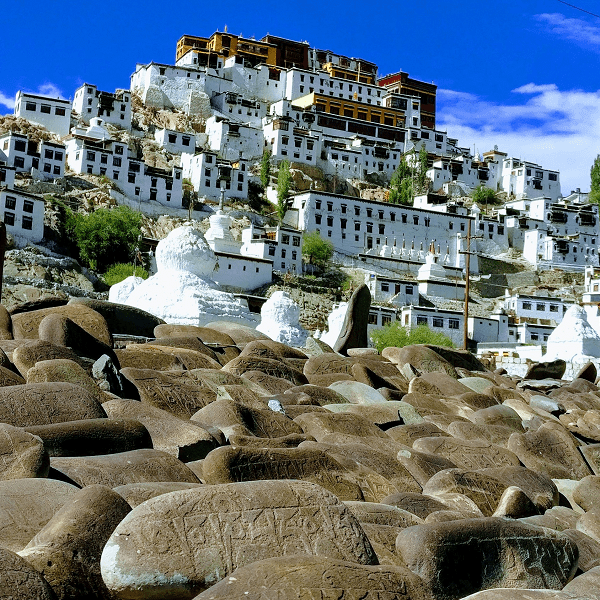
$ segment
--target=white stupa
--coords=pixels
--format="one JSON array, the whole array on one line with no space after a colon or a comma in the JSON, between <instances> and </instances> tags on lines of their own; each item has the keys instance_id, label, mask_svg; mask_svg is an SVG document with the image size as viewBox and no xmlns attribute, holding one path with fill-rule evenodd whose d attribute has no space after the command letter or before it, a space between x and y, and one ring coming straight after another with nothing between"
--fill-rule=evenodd
<instances>
[{"instance_id":1,"label":"white stupa","mask_svg":"<svg viewBox=\"0 0 600 600\"><path fill-rule=\"evenodd\" d=\"M348 307L348 302L343 302L333 309L328 318L328 327L327 331L322 333L320 340L333 347L336 343L343 326Z\"/></svg>"},{"instance_id":2,"label":"white stupa","mask_svg":"<svg viewBox=\"0 0 600 600\"><path fill-rule=\"evenodd\" d=\"M261 323L255 329L267 335L275 341L297 347L304 347L308 334L299 323L300 309L287 292L281 291L275 291L262 307L261 312Z\"/></svg>"},{"instance_id":3,"label":"white stupa","mask_svg":"<svg viewBox=\"0 0 600 600\"><path fill-rule=\"evenodd\" d=\"M232 222L231 217L224 212L224 195L225 191L222 187L220 202L217 210L209 219L209 228L204 235L205 238L212 250L216 252L223 252L236 254L240 254L240 249L243 243L235 239L230 229Z\"/></svg>"},{"instance_id":4,"label":"white stupa","mask_svg":"<svg viewBox=\"0 0 600 600\"><path fill-rule=\"evenodd\" d=\"M134 286L126 299L121 299L122 303L142 309L164 319L167 323L176 324L204 325L212 321L227 320L254 327L258 320L241 301L237 300L232 294L219 290L211 278L217 261L214 253L201 233L188 224L171 231L168 236L159 242L156 252L157 273L148 279Z\"/></svg>"},{"instance_id":5,"label":"white stupa","mask_svg":"<svg viewBox=\"0 0 600 600\"><path fill-rule=\"evenodd\" d=\"M560 359L570 362L585 362L594 358L600 358L600 335L589 323L585 309L577 304L570 307L564 315L561 322L548 338L547 351L543 358L545 362Z\"/></svg>"}]
</instances>

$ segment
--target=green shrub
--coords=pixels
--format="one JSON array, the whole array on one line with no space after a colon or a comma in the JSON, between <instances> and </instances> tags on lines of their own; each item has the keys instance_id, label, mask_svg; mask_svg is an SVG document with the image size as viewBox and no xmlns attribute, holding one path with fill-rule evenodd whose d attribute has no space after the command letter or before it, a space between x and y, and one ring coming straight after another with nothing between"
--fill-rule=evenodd
<instances>
[{"instance_id":1,"label":"green shrub","mask_svg":"<svg viewBox=\"0 0 600 600\"><path fill-rule=\"evenodd\" d=\"M141 214L136 212L125 206L120 206L112 209L102 208L86 216L77 215L74 226L74 236L78 247L81 260L93 269L100 271L106 271L109 265L133 260L140 233Z\"/></svg>"},{"instance_id":2,"label":"green shrub","mask_svg":"<svg viewBox=\"0 0 600 600\"><path fill-rule=\"evenodd\" d=\"M387 347L403 347L408 345L423 344L430 344L449 347L454 347L452 340L441 332L434 332L426 325L420 325L415 328L409 329L401 325L400 321L396 321L386 325L382 328L371 332L371 338L377 350L380 352Z\"/></svg>"},{"instance_id":3,"label":"green shrub","mask_svg":"<svg viewBox=\"0 0 600 600\"><path fill-rule=\"evenodd\" d=\"M334 254L334 245L328 240L323 239L317 231L305 233L303 238L302 255L306 258L308 263L323 268L325 268Z\"/></svg>"},{"instance_id":4,"label":"green shrub","mask_svg":"<svg viewBox=\"0 0 600 600\"><path fill-rule=\"evenodd\" d=\"M128 277L134 275L143 279L147 279L149 275L148 271L139 265L134 266L132 263L118 263L110 266L102 277L105 283L110 286L119 283Z\"/></svg>"}]
</instances>

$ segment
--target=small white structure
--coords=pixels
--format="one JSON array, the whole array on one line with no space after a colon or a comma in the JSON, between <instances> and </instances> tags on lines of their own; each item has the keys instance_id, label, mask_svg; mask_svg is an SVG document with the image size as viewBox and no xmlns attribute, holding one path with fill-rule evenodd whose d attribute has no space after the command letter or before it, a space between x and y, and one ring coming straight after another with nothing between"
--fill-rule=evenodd
<instances>
[{"instance_id":1,"label":"small white structure","mask_svg":"<svg viewBox=\"0 0 600 600\"><path fill-rule=\"evenodd\" d=\"M252 224L242 231L242 243L241 252L244 256L261 258L273 261L273 270L298 274L302 273L302 232L292 228L283 226L269 227L259 227Z\"/></svg>"},{"instance_id":2,"label":"small white structure","mask_svg":"<svg viewBox=\"0 0 600 600\"><path fill-rule=\"evenodd\" d=\"M437 263L438 256L435 252L433 241L425 258L425 264L420 268L417 275L419 295L430 296L464 301L466 284L464 281L452 281L448 280L445 269Z\"/></svg>"},{"instance_id":3,"label":"small white structure","mask_svg":"<svg viewBox=\"0 0 600 600\"><path fill-rule=\"evenodd\" d=\"M589 358L600 358L600 333L589 323L585 309L578 305L573 305L565 314L561 323L548 338L547 354L543 357L545 361L560 359L570 362L584 362Z\"/></svg>"},{"instance_id":4,"label":"small white structure","mask_svg":"<svg viewBox=\"0 0 600 600\"><path fill-rule=\"evenodd\" d=\"M65 148L64 144L48 141L34 142L26 135L15 133L8 133L0 137L0 160L4 160L6 164L15 168L17 172L33 173L37 178L52 179L63 177L65 165Z\"/></svg>"},{"instance_id":5,"label":"small white structure","mask_svg":"<svg viewBox=\"0 0 600 600\"><path fill-rule=\"evenodd\" d=\"M216 262L216 256L200 232L188 225L173 229L166 238L159 242L156 252L157 273L135 287L124 303L145 310L162 318L168 323L179 324L204 325L212 321L221 320L231 321L254 327L257 322L257 317L249 311L247 306L231 294L219 290L212 278Z\"/></svg>"},{"instance_id":6,"label":"small white structure","mask_svg":"<svg viewBox=\"0 0 600 600\"><path fill-rule=\"evenodd\" d=\"M14 115L38 124L44 127L49 131L56 134L61 137L65 136L69 133L71 122L71 103L67 100L26 93L18 90L16 97Z\"/></svg>"},{"instance_id":7,"label":"small white structure","mask_svg":"<svg viewBox=\"0 0 600 600\"><path fill-rule=\"evenodd\" d=\"M333 308L328 317L328 329L322 333L319 339L333 348L341 332L348 307L348 302L341 302Z\"/></svg>"},{"instance_id":8,"label":"small white structure","mask_svg":"<svg viewBox=\"0 0 600 600\"><path fill-rule=\"evenodd\" d=\"M89 123L92 118L99 117L103 119L106 123L110 123L124 129L131 129L131 91L118 88L114 93L99 91L95 85L85 83L76 90L73 102L73 110L78 113L83 122Z\"/></svg>"},{"instance_id":9,"label":"small white structure","mask_svg":"<svg viewBox=\"0 0 600 600\"><path fill-rule=\"evenodd\" d=\"M0 206L2 219L6 226L7 232L11 234L19 246L25 245L29 242L38 242L43 239L44 231L44 221L45 205L42 197L27 193L14 188L15 168L0 165Z\"/></svg>"},{"instance_id":10,"label":"small white structure","mask_svg":"<svg viewBox=\"0 0 600 600\"><path fill-rule=\"evenodd\" d=\"M261 322L255 329L261 332L268 336L275 341L297 347L303 347L306 341L308 334L299 323L300 309L287 292L281 291L276 291L272 295L261 308Z\"/></svg>"},{"instance_id":11,"label":"small white structure","mask_svg":"<svg viewBox=\"0 0 600 600\"><path fill-rule=\"evenodd\" d=\"M195 134L191 133L186 133L164 128L162 129L156 129L154 136L155 140L167 151L174 154L189 153L194 154L196 142Z\"/></svg>"},{"instance_id":12,"label":"small white structure","mask_svg":"<svg viewBox=\"0 0 600 600\"><path fill-rule=\"evenodd\" d=\"M515 294L511 295L509 291L505 289L504 308L510 315L520 319L526 319L535 324L541 320L546 320L553 321L557 326L562 320L564 314L572 304L564 302L561 298L548 296L533 296L521 294Z\"/></svg>"}]
</instances>

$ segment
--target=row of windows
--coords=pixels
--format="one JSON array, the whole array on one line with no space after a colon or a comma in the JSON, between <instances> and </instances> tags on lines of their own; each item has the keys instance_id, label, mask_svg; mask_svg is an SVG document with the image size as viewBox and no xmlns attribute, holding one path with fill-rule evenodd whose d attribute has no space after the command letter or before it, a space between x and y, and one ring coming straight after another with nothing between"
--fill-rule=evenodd
<instances>
[{"instance_id":1,"label":"row of windows","mask_svg":"<svg viewBox=\"0 0 600 600\"><path fill-rule=\"evenodd\" d=\"M25 106L25 110L31 112L37 112L37 103L32 101L26 101ZM41 103L40 106L40 112L46 114L51 114L51 105ZM62 107L55 107L54 114L58 116L66 116L66 109Z\"/></svg>"},{"instance_id":2,"label":"row of windows","mask_svg":"<svg viewBox=\"0 0 600 600\"><path fill-rule=\"evenodd\" d=\"M268 250L268 255L271 256L275 256L276 251L276 247L273 245L269 245ZM292 251L291 256L292 260L297 260L298 256L298 255L297 251ZM287 250L282 248L281 253L281 258L286 258L287 254Z\"/></svg>"},{"instance_id":3,"label":"row of windows","mask_svg":"<svg viewBox=\"0 0 600 600\"><path fill-rule=\"evenodd\" d=\"M4 211L4 222L6 225L13 226L15 225L15 214L10 212ZM32 230L32 226L33 222L32 218L27 216L23 216L21 224L22 229L28 230Z\"/></svg>"},{"instance_id":4,"label":"row of windows","mask_svg":"<svg viewBox=\"0 0 600 600\"><path fill-rule=\"evenodd\" d=\"M440 328L444 328L444 319L441 317L431 317L431 323L432 327ZM448 320L448 329L454 329L456 330L460 328L460 322L458 319L450 318ZM422 325L429 325L429 317L425 316L418 315L416 318L416 322L417 326Z\"/></svg>"},{"instance_id":5,"label":"row of windows","mask_svg":"<svg viewBox=\"0 0 600 600\"><path fill-rule=\"evenodd\" d=\"M522 306L523 310L532 310L532 302L523 301ZM546 303L536 303L536 311L546 311ZM559 305L551 304L549 307L550 312L559 312ZM567 312L567 306L563 306L563 312Z\"/></svg>"},{"instance_id":6,"label":"row of windows","mask_svg":"<svg viewBox=\"0 0 600 600\"><path fill-rule=\"evenodd\" d=\"M6 196L5 203L5 208L13 210L17 209L16 208L16 204L17 200L16 197ZM33 213L34 207L34 202L27 200L23 200L23 212Z\"/></svg>"},{"instance_id":7,"label":"row of windows","mask_svg":"<svg viewBox=\"0 0 600 600\"><path fill-rule=\"evenodd\" d=\"M390 291L390 284L387 282L381 282L380 286L382 292L386 292ZM406 285L408 286L405 286L405 294L408 295L413 295L414 287L410 285ZM400 293L400 287L398 284L396 287L396 293Z\"/></svg>"}]
</instances>

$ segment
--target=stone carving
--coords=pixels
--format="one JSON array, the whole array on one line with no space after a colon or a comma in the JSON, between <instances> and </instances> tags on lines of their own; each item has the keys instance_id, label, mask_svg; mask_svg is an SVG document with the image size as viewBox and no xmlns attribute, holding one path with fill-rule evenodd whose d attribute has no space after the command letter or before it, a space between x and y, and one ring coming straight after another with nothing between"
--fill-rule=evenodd
<instances>
[{"instance_id":1,"label":"stone carving","mask_svg":"<svg viewBox=\"0 0 600 600\"><path fill-rule=\"evenodd\" d=\"M345 317L338 337L333 347L334 351L346 355L349 348L363 348L368 347L368 337L367 333L368 317L371 301L371 295L367 286L362 283L353 293L349 301Z\"/></svg>"}]
</instances>

